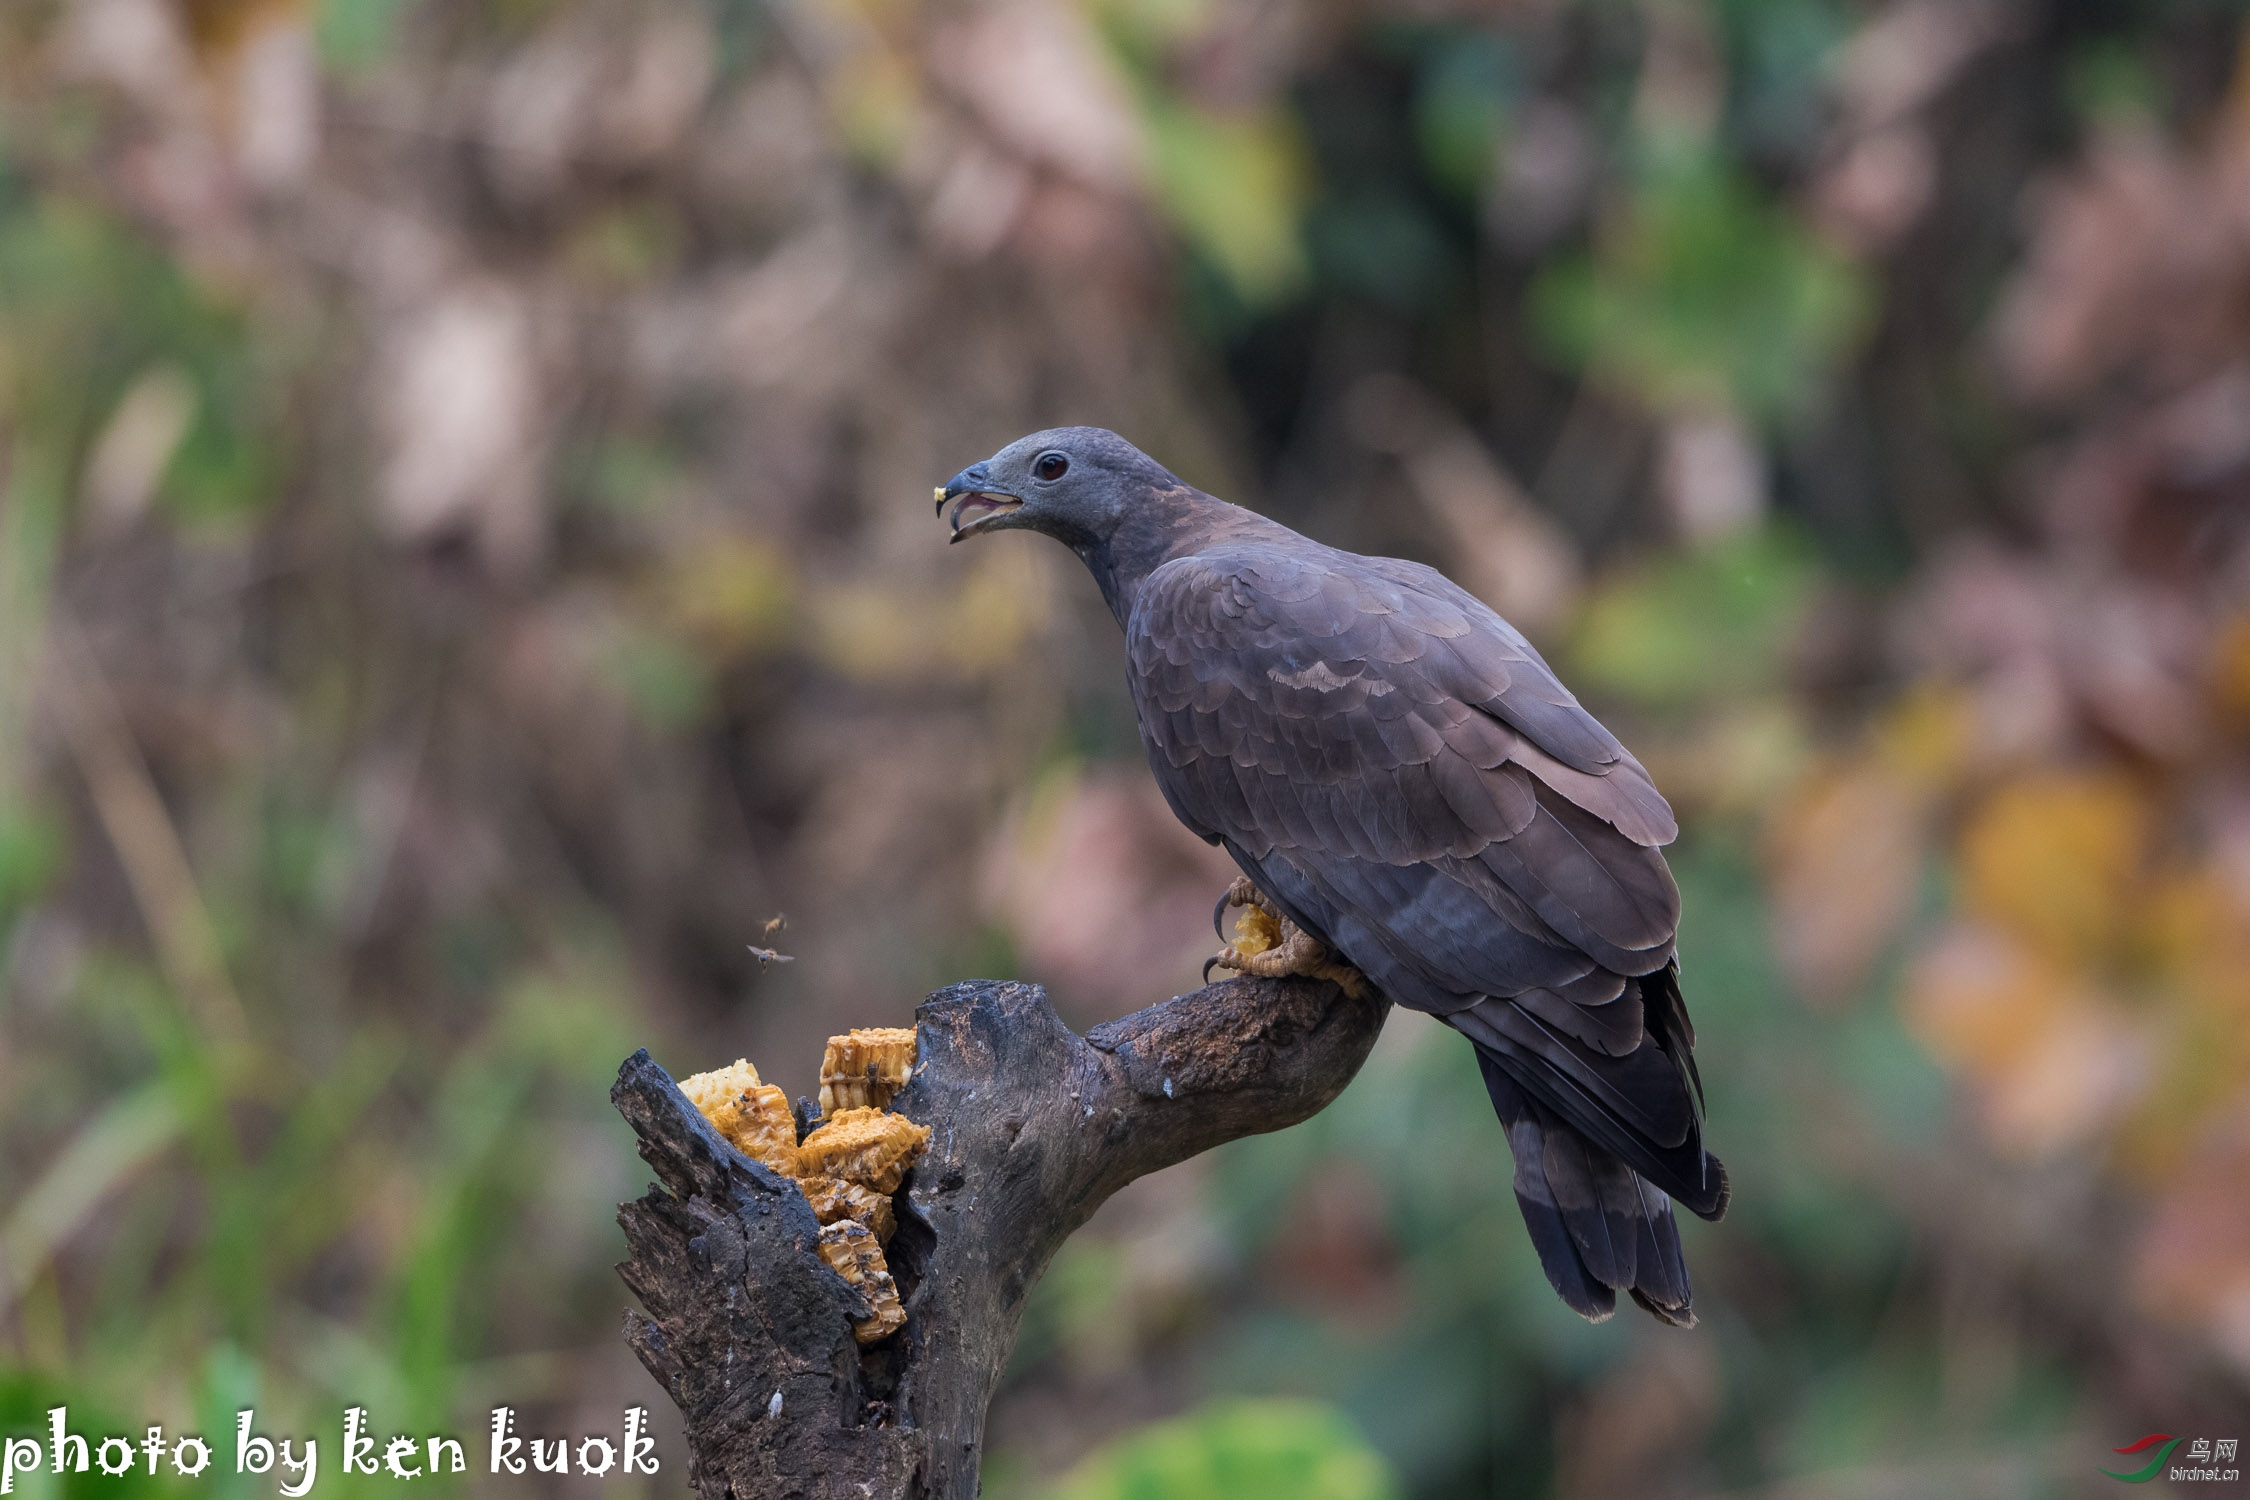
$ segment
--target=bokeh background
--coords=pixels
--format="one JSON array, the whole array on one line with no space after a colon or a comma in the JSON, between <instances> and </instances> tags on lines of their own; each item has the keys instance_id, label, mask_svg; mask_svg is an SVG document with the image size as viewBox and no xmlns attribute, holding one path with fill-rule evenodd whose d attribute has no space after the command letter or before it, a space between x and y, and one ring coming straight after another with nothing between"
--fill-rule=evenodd
<instances>
[{"instance_id":1,"label":"bokeh background","mask_svg":"<svg viewBox=\"0 0 2250 1500\"><path fill-rule=\"evenodd\" d=\"M2250 78L2242 3L2167 0L11 0L0 6L0 1432L34 1431L62 1400L85 1431L262 1429L322 1436L327 1495L346 1403L388 1431L477 1433L502 1401L535 1433L615 1432L627 1403L670 1409L621 1344L613 1205L644 1181L605 1085L636 1045L683 1073L743 1056L805 1093L830 1030L906 1022L924 991L972 974L1039 979L1081 1027L1192 986L1223 864L1168 817L1140 762L1114 628L1073 558L1029 536L946 548L929 486L1028 429L1068 421L1117 427L1191 480L1338 544L1433 561L1514 618L1648 763L1681 812L1682 958L1734 1212L1685 1227L1702 1328L1581 1324L1544 1287L1468 1048L1411 1014L1325 1115L1140 1183L1071 1243L1038 1291L992 1429L990 1496L2014 1497L2111 1494L2111 1449L2151 1432L2250 1440ZM155 1490L265 1494L231 1473ZM475 1490L594 1489L471 1475Z\"/></svg>"}]
</instances>

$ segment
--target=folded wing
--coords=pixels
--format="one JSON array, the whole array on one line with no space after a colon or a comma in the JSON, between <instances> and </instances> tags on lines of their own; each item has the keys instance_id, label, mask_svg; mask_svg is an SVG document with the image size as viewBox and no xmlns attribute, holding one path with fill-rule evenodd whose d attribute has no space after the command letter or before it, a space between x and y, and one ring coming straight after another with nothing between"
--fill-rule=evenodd
<instances>
[{"instance_id":1,"label":"folded wing","mask_svg":"<svg viewBox=\"0 0 2250 1500\"><path fill-rule=\"evenodd\" d=\"M1667 1316L1691 1316L1666 1195L1714 1218L1725 1206L1724 1170L1703 1151L1689 1030L1672 957L1679 896L1660 852L1677 823L1643 767L1565 690L1536 650L1493 612L1429 568L1335 551L1288 534L1282 540L1237 542L1166 563L1145 580L1127 623L1131 683L1152 768L1174 812L1206 839L1223 845L1294 920L1338 949L1397 1002L1441 1016L1475 1043L1518 1160L1518 1196L1558 1291L1586 1312L1600 1297L1575 1297L1547 1253L1567 1241L1591 1286L1628 1289Z\"/></svg>"}]
</instances>

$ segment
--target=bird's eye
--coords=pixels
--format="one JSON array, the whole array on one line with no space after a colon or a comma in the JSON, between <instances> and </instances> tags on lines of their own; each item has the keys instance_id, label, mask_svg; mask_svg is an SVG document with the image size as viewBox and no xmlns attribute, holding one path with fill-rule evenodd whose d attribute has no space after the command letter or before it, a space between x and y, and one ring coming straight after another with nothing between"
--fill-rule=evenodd
<instances>
[{"instance_id":1,"label":"bird's eye","mask_svg":"<svg viewBox=\"0 0 2250 1500\"><path fill-rule=\"evenodd\" d=\"M1069 458L1058 452L1050 452L1040 456L1035 463L1034 470L1036 477L1045 481L1057 480L1066 473L1069 467Z\"/></svg>"}]
</instances>

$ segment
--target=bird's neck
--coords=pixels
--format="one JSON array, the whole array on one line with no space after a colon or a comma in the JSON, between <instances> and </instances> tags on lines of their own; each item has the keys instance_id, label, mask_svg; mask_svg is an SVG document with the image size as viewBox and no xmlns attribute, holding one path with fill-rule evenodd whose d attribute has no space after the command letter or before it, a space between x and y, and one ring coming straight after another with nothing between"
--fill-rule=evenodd
<instances>
[{"instance_id":1,"label":"bird's neck","mask_svg":"<svg viewBox=\"0 0 2250 1500\"><path fill-rule=\"evenodd\" d=\"M1189 555L1214 542L1274 524L1242 508L1183 485L1157 493L1133 509L1110 536L1075 548L1095 579L1111 612L1122 628L1130 618L1139 589L1151 573L1173 559Z\"/></svg>"}]
</instances>

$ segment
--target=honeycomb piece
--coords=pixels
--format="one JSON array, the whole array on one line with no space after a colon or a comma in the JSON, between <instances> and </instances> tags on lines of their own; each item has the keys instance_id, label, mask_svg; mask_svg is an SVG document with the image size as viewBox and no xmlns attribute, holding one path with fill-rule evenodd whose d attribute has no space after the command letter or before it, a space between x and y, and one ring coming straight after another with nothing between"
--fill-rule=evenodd
<instances>
[{"instance_id":1,"label":"honeycomb piece","mask_svg":"<svg viewBox=\"0 0 2250 1500\"><path fill-rule=\"evenodd\" d=\"M691 1102L717 1125L712 1111L743 1093L761 1086L762 1081L755 1068L745 1059L739 1059L730 1066L693 1075L681 1080L678 1086Z\"/></svg>"},{"instance_id":2,"label":"honeycomb piece","mask_svg":"<svg viewBox=\"0 0 2250 1500\"><path fill-rule=\"evenodd\" d=\"M916 1054L915 1033L911 1028L864 1028L828 1039L821 1070L820 1104L823 1119L832 1118L844 1110L870 1107L883 1110L911 1077Z\"/></svg>"},{"instance_id":3,"label":"honeycomb piece","mask_svg":"<svg viewBox=\"0 0 2250 1500\"><path fill-rule=\"evenodd\" d=\"M745 1154L788 1176L799 1172L795 1125L785 1093L778 1087L761 1084L755 1069L745 1060L738 1060L732 1066L692 1076L681 1082L680 1088L722 1135Z\"/></svg>"},{"instance_id":4,"label":"honeycomb piece","mask_svg":"<svg viewBox=\"0 0 2250 1500\"><path fill-rule=\"evenodd\" d=\"M1258 906L1246 906L1236 920L1233 946L1238 953L1246 957L1255 956L1277 947L1283 939L1280 926L1271 915Z\"/></svg>"},{"instance_id":5,"label":"honeycomb piece","mask_svg":"<svg viewBox=\"0 0 2250 1500\"><path fill-rule=\"evenodd\" d=\"M797 1147L800 1174L843 1178L885 1195L896 1193L906 1170L927 1146L930 1130L899 1115L872 1108L846 1109L806 1137Z\"/></svg>"},{"instance_id":6,"label":"honeycomb piece","mask_svg":"<svg viewBox=\"0 0 2250 1500\"><path fill-rule=\"evenodd\" d=\"M833 1177L809 1176L800 1180L800 1185L811 1204L818 1220L825 1225L845 1220L856 1221L872 1231L880 1243L888 1243L896 1226L892 1199L860 1184Z\"/></svg>"},{"instance_id":7,"label":"honeycomb piece","mask_svg":"<svg viewBox=\"0 0 2250 1500\"><path fill-rule=\"evenodd\" d=\"M897 1331L907 1319L877 1237L865 1225L849 1218L822 1226L818 1249L824 1261L865 1297L874 1310L870 1318L853 1322L854 1337L862 1345L873 1344Z\"/></svg>"},{"instance_id":8,"label":"honeycomb piece","mask_svg":"<svg viewBox=\"0 0 2250 1500\"><path fill-rule=\"evenodd\" d=\"M797 1132L787 1097L782 1088L768 1085L754 1090L742 1100L737 1129L728 1138L746 1155L787 1176L796 1176L802 1169L797 1146Z\"/></svg>"}]
</instances>

